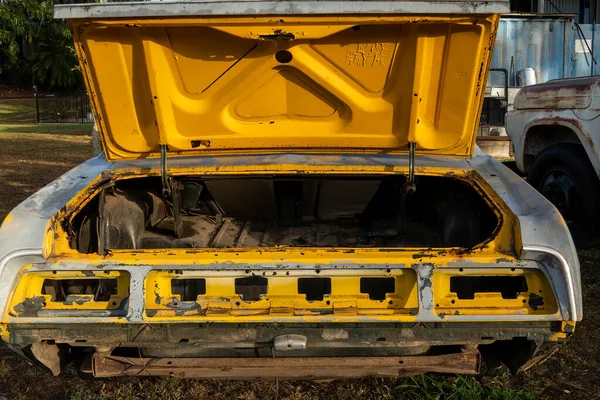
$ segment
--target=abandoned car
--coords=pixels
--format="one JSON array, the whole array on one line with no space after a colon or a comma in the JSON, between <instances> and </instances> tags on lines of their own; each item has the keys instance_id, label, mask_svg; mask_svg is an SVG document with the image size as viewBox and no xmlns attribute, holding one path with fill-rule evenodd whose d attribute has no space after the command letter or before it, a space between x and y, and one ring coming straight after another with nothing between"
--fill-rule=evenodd
<instances>
[{"instance_id":1,"label":"abandoned car","mask_svg":"<svg viewBox=\"0 0 600 400\"><path fill-rule=\"evenodd\" d=\"M92 376L151 375L215 378L324 378L409 375L432 371L472 374L502 367L517 372L543 358L572 334L582 312L578 258L566 224L556 208L522 179L475 147L475 136L500 13L508 12L508 1L224 1L115 3L57 6L56 17L68 19L98 125L104 154L85 162L28 198L9 214L0 230L0 336L11 348L57 375L68 362Z\"/></svg>"},{"instance_id":2,"label":"abandoned car","mask_svg":"<svg viewBox=\"0 0 600 400\"><path fill-rule=\"evenodd\" d=\"M516 96L514 109L507 113L506 128L515 148L515 162L520 171L527 175L528 182L539 191L557 207L567 222L576 244L580 247L590 247L600 243L599 221L600 217L600 156L597 149L599 140L600 122L597 118L600 112L600 76L551 80L545 83L522 88Z\"/></svg>"}]
</instances>

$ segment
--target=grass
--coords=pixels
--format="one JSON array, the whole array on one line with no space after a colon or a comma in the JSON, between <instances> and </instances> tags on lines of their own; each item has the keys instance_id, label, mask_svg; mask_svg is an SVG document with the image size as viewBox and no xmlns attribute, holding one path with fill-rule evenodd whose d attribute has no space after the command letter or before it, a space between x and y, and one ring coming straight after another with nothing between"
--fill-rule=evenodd
<instances>
[{"instance_id":1,"label":"grass","mask_svg":"<svg viewBox=\"0 0 600 400\"><path fill-rule=\"evenodd\" d=\"M27 98L25 99L0 99L0 124L25 123L31 123L36 121L36 107L34 98Z\"/></svg>"},{"instance_id":2,"label":"grass","mask_svg":"<svg viewBox=\"0 0 600 400\"><path fill-rule=\"evenodd\" d=\"M89 135L92 128L92 124L38 124L34 125L20 124L12 124L8 125L0 125L0 132L4 133L27 134L46 134L63 136L68 135Z\"/></svg>"},{"instance_id":3,"label":"grass","mask_svg":"<svg viewBox=\"0 0 600 400\"><path fill-rule=\"evenodd\" d=\"M556 355L545 363L517 376L506 375L495 378L481 378L461 376L431 375L393 379L372 379L337 381L325 384L310 382L280 382L278 386L273 382L253 382L180 380L172 378L132 378L124 380L81 380L72 368L67 368L61 376L54 377L31 366L5 346L0 345L0 396L6 396L9 400L32 399L202 399L274 399L278 391L279 399L318 399L345 400L350 398L363 399L494 399L501 400L566 398L571 399L583 399L598 398L597 390L600 386L600 343L596 337L600 327L600 316L594 311L600 309L600 251L581 252L585 314L584 321L578 328L572 340L560 349ZM51 126L22 123L18 125L0 125L0 221L22 200L63 173L91 156L89 126L65 125ZM0 116L3 109L0 102Z\"/></svg>"},{"instance_id":4,"label":"grass","mask_svg":"<svg viewBox=\"0 0 600 400\"><path fill-rule=\"evenodd\" d=\"M437 400L441 399L470 400L488 399L495 400L534 400L533 396L522 391L495 387L487 387L472 377L444 377L432 375L421 375L423 376L398 379L376 379L337 381L325 384L309 382L280 382L279 384L268 382L209 381L177 380L172 378L139 380L135 379L120 384L118 397L129 399L190 399L209 398L217 400L224 399L275 399L279 394L279 399L320 399L343 400L351 398L370 399L384 399ZM106 385L97 384L99 391L91 391L87 389L78 389L70 393L70 400L80 400L107 398L113 398L116 393L106 390Z\"/></svg>"}]
</instances>

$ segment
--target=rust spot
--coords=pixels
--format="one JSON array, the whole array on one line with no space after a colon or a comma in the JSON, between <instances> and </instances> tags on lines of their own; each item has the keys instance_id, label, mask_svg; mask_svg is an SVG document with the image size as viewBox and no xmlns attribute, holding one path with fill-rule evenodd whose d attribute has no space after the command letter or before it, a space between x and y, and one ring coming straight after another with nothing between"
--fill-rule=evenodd
<instances>
[{"instance_id":1,"label":"rust spot","mask_svg":"<svg viewBox=\"0 0 600 400\"><path fill-rule=\"evenodd\" d=\"M35 296L30 298L27 298L22 302L14 306L14 310L17 314L18 318L19 317L37 316L37 312L41 310L45 305L45 298L42 296Z\"/></svg>"},{"instance_id":2,"label":"rust spot","mask_svg":"<svg viewBox=\"0 0 600 400\"><path fill-rule=\"evenodd\" d=\"M538 308L542 308L544 304L542 296L538 296L538 295L534 293L530 293L528 305L534 310L538 310Z\"/></svg>"},{"instance_id":3,"label":"rust spot","mask_svg":"<svg viewBox=\"0 0 600 400\"><path fill-rule=\"evenodd\" d=\"M412 258L415 259L427 258L431 258L436 257L436 255L432 253L418 252L420 253L413 254Z\"/></svg>"},{"instance_id":4,"label":"rust spot","mask_svg":"<svg viewBox=\"0 0 600 400\"><path fill-rule=\"evenodd\" d=\"M208 140L195 140L191 141L191 146L192 148L196 148L203 147L208 148L211 146L211 142Z\"/></svg>"}]
</instances>

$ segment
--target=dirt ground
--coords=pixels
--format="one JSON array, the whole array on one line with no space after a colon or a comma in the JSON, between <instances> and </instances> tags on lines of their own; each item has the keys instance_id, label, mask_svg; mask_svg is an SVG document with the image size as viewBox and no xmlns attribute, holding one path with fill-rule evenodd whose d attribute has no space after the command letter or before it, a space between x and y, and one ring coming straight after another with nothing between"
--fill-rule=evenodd
<instances>
[{"instance_id":1,"label":"dirt ground","mask_svg":"<svg viewBox=\"0 0 600 400\"><path fill-rule=\"evenodd\" d=\"M0 395L11 399L147 399L269 399L276 399L277 391L280 399L346 399L350 398L397 399L587 399L600 398L600 342L597 338L600 326L600 251L594 250L581 253L584 296L584 320L577 328L573 338L545 363L517 376L506 375L495 378L482 378L430 375L411 378L338 381L327 384L308 382L281 382L278 386L272 382L238 382L183 380L167 378L135 378L123 380L82 380L71 368L59 377L55 378L30 366L4 346L0 344ZM75 125L53 126L23 125L3 125L0 109L0 222L14 206L41 187L90 156L89 126Z\"/></svg>"}]
</instances>

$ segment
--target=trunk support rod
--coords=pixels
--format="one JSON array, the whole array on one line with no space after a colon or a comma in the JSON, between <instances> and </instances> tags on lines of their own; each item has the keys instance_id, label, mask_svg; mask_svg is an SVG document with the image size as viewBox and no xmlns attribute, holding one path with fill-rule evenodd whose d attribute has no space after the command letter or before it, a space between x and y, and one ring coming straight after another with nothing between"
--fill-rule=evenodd
<instances>
[{"instance_id":1,"label":"trunk support rod","mask_svg":"<svg viewBox=\"0 0 600 400\"><path fill-rule=\"evenodd\" d=\"M412 141L408 143L409 153L409 173L408 180L406 184L406 194L412 194L416 191L415 174L415 158L416 142Z\"/></svg>"},{"instance_id":2,"label":"trunk support rod","mask_svg":"<svg viewBox=\"0 0 600 400\"><path fill-rule=\"evenodd\" d=\"M164 197L170 196L171 192L171 185L170 185L167 173L167 145L160 145L161 155L160 161L161 167L161 173L162 191Z\"/></svg>"},{"instance_id":3,"label":"trunk support rod","mask_svg":"<svg viewBox=\"0 0 600 400\"><path fill-rule=\"evenodd\" d=\"M170 199L172 206L172 210L174 226L174 233L180 239L183 235L183 224L181 218L181 196L182 184L168 176L167 171L167 145L160 145L161 155L161 178L163 199Z\"/></svg>"}]
</instances>

